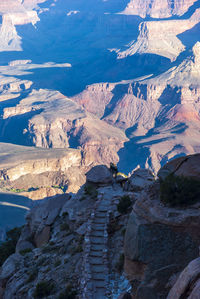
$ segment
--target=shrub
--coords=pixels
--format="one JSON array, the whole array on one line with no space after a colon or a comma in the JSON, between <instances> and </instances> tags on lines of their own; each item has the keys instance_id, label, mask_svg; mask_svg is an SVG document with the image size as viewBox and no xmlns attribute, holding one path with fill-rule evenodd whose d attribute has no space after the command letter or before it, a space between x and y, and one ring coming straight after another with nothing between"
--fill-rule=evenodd
<instances>
[{"instance_id":1,"label":"shrub","mask_svg":"<svg viewBox=\"0 0 200 299\"><path fill-rule=\"evenodd\" d=\"M60 294L58 298L59 299L75 299L77 295L77 292L73 289L71 285L68 285L66 289L61 293Z\"/></svg>"},{"instance_id":2,"label":"shrub","mask_svg":"<svg viewBox=\"0 0 200 299\"><path fill-rule=\"evenodd\" d=\"M55 286L53 282L46 281L42 281L37 284L34 292L33 297L37 299L38 298L43 298L48 296L53 293L53 292L55 288Z\"/></svg>"},{"instance_id":3,"label":"shrub","mask_svg":"<svg viewBox=\"0 0 200 299\"><path fill-rule=\"evenodd\" d=\"M84 190L85 195L88 195L92 197L92 198L96 198L98 194L98 193L95 187L91 185L85 185Z\"/></svg>"},{"instance_id":4,"label":"shrub","mask_svg":"<svg viewBox=\"0 0 200 299\"><path fill-rule=\"evenodd\" d=\"M160 197L161 201L165 204L169 204L171 206L186 206L191 205L195 203L199 200L200 194L200 182L197 180L193 178L186 177L180 176L176 176L172 174L171 174L165 178L165 180L160 181Z\"/></svg>"},{"instance_id":5,"label":"shrub","mask_svg":"<svg viewBox=\"0 0 200 299\"><path fill-rule=\"evenodd\" d=\"M63 231L69 231L69 227L70 228L68 224L66 223L62 223L60 226L60 230Z\"/></svg>"},{"instance_id":6,"label":"shrub","mask_svg":"<svg viewBox=\"0 0 200 299\"><path fill-rule=\"evenodd\" d=\"M32 252L32 249L30 248L26 248L28 249L21 250L19 253L24 256L25 255L28 253Z\"/></svg>"},{"instance_id":7,"label":"shrub","mask_svg":"<svg viewBox=\"0 0 200 299\"><path fill-rule=\"evenodd\" d=\"M35 280L38 274L38 270L39 269L35 268L29 273L28 279L27 277L26 283L29 283Z\"/></svg>"},{"instance_id":8,"label":"shrub","mask_svg":"<svg viewBox=\"0 0 200 299\"><path fill-rule=\"evenodd\" d=\"M0 266L2 266L2 265L7 258L12 254L15 253L15 250L17 242L20 236L21 230L22 229L17 227L11 230L6 233L6 241L1 244L0 247Z\"/></svg>"},{"instance_id":9,"label":"shrub","mask_svg":"<svg viewBox=\"0 0 200 299\"><path fill-rule=\"evenodd\" d=\"M60 261L59 259L55 261L54 266L57 267L61 265L61 259Z\"/></svg>"},{"instance_id":10,"label":"shrub","mask_svg":"<svg viewBox=\"0 0 200 299\"><path fill-rule=\"evenodd\" d=\"M118 212L122 214L126 214L131 206L132 204L130 197L128 195L124 195L123 198L122 196L117 206Z\"/></svg>"}]
</instances>

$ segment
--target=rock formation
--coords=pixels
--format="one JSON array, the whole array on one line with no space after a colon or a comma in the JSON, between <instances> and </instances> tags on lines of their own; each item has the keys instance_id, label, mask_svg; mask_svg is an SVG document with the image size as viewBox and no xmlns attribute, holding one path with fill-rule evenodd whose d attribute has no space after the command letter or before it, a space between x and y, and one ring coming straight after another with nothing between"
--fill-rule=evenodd
<instances>
[{"instance_id":1,"label":"rock formation","mask_svg":"<svg viewBox=\"0 0 200 299\"><path fill-rule=\"evenodd\" d=\"M17 244L16 252L7 259L0 270L0 289L1 293L5 299L15 296L16 298L31 298L42 282L53 283L53 287L50 291L49 298L53 298L57 297L63 293L66 297L72 289L83 298L103 298L108 295L116 298L130 287L129 283L122 274L123 262L123 232L126 226L130 209L123 214L118 213L117 206L120 200L123 200L123 196L129 196L132 203L132 193L125 191L113 178L113 185L110 181L106 182L107 173L105 174L106 166L98 166L94 171L99 173L99 180L91 185L90 175L88 174L89 179L80 191L74 196L64 195L38 202L27 215L27 222L22 231L21 236Z\"/></svg>"},{"instance_id":2,"label":"rock formation","mask_svg":"<svg viewBox=\"0 0 200 299\"><path fill-rule=\"evenodd\" d=\"M122 51L118 51L118 58L124 58L136 54L141 54L146 53L159 55L168 58L173 61L185 50L185 46L177 36L182 33L193 28L200 20L200 11L198 8L195 13L189 19L181 20L172 20L156 21L142 22L139 26L139 35L136 42L134 41L128 45L126 50Z\"/></svg>"},{"instance_id":3,"label":"rock formation","mask_svg":"<svg viewBox=\"0 0 200 299\"><path fill-rule=\"evenodd\" d=\"M122 13L124 14L131 15L138 15L143 18L147 16L151 16L153 18L168 18L174 15L180 16L187 12L188 10L197 0L176 0L172 1L162 0L144 0L146 1L140 0L130 0L130 1L125 9Z\"/></svg>"},{"instance_id":4,"label":"rock formation","mask_svg":"<svg viewBox=\"0 0 200 299\"><path fill-rule=\"evenodd\" d=\"M190 299L194 298L198 298L200 293L200 281L199 277L200 273L200 258L198 258L189 263L189 264L183 271L178 278L178 279L170 292L167 297L167 299L178 299L184 296Z\"/></svg>"},{"instance_id":5,"label":"rock formation","mask_svg":"<svg viewBox=\"0 0 200 299\"><path fill-rule=\"evenodd\" d=\"M47 0L31 0L20 2L22 1L14 0L5 1L7 0L2 0L0 4L0 15L2 15L2 23L0 29L0 52L5 51L22 51L21 43L21 39L16 30L16 25L24 25L30 23L34 24L33 25L39 21L39 18L36 11L32 9L39 8L36 4L44 2Z\"/></svg>"},{"instance_id":6,"label":"rock formation","mask_svg":"<svg viewBox=\"0 0 200 299\"><path fill-rule=\"evenodd\" d=\"M22 194L33 199L39 199L58 194L63 192L61 188L62 187L69 192L77 192L80 186L84 183L85 179L84 171L88 169L88 167L82 165L82 156L80 150L72 149L42 149L30 147L25 147L6 144L1 143L0 146L1 159L0 164L0 184L4 191L8 190Z\"/></svg>"},{"instance_id":7,"label":"rock formation","mask_svg":"<svg viewBox=\"0 0 200 299\"><path fill-rule=\"evenodd\" d=\"M141 79L112 84L96 85L88 87L83 93L74 97L73 100L84 106L84 108L92 112L100 110L102 119L109 123L122 129L130 129L128 136L133 143L138 142L134 146L135 151L133 155L137 155L136 162L141 163L141 155L145 156L142 166L146 163L152 168L154 172L157 172L163 162L183 153L188 154L192 154L199 151L199 135L198 131L199 123L199 97L200 93L199 88L200 65L199 61L200 45L198 41L193 48L193 54L183 61L179 65L175 66L157 77L153 76L144 80ZM125 158L131 157L129 148L126 153ZM121 165L126 161L124 159ZM136 167L135 163L132 167Z\"/></svg>"},{"instance_id":8,"label":"rock formation","mask_svg":"<svg viewBox=\"0 0 200 299\"><path fill-rule=\"evenodd\" d=\"M135 298L149 299L151 298L182 298L181 295L186 294L190 283L197 281L198 276L195 270L195 261L182 273L167 297L168 292L175 282L179 274L187 265L191 260L197 258L199 254L199 247L200 237L198 228L200 223L199 202L195 204L180 208L179 207L173 208L162 203L159 197L159 182L156 183L145 189L140 195L133 206L133 210L130 216L126 232L125 241L125 269L129 278L133 283ZM200 157L195 155L185 158L185 163L179 159L172 161L169 165L180 165L177 168L177 176L182 174L181 169L185 169L184 174L186 177L188 169L188 177L193 172L194 166ZM199 178L199 174L197 173L192 177ZM167 167L167 166L160 170L161 174ZM194 286L194 293L196 292Z\"/></svg>"}]
</instances>

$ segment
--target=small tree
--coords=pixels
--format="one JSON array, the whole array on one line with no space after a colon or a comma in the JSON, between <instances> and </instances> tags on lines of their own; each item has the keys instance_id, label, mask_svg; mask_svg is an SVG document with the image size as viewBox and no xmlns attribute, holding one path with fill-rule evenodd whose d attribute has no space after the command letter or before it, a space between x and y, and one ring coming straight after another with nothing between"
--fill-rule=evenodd
<instances>
[{"instance_id":1,"label":"small tree","mask_svg":"<svg viewBox=\"0 0 200 299\"><path fill-rule=\"evenodd\" d=\"M5 261L11 254L15 253L15 250L17 242L20 236L21 230L21 228L17 227L11 230L6 233L6 241L4 242L0 245L0 266L2 266Z\"/></svg>"},{"instance_id":2,"label":"small tree","mask_svg":"<svg viewBox=\"0 0 200 299\"><path fill-rule=\"evenodd\" d=\"M171 206L186 206L191 205L199 201L200 197L200 181L197 180L193 178L181 176L176 176L172 174L171 174L164 179L166 180L161 180L160 183L160 197L161 201L165 204L169 204Z\"/></svg>"}]
</instances>

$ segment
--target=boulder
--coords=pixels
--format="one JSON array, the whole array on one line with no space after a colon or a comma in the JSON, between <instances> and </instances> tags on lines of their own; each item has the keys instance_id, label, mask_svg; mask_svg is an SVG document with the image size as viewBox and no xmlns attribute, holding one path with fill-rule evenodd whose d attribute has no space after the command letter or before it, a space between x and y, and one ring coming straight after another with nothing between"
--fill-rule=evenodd
<instances>
[{"instance_id":1,"label":"boulder","mask_svg":"<svg viewBox=\"0 0 200 299\"><path fill-rule=\"evenodd\" d=\"M99 184L109 184L111 183L113 178L110 170L107 166L103 165L98 165L94 167L86 174L86 179L88 183Z\"/></svg>"},{"instance_id":2,"label":"boulder","mask_svg":"<svg viewBox=\"0 0 200 299\"><path fill-rule=\"evenodd\" d=\"M198 258L189 263L189 264L183 271L180 275L178 279L173 287L169 293L167 297L167 299L182 299L180 298L196 299L200 298L200 258Z\"/></svg>"},{"instance_id":3,"label":"boulder","mask_svg":"<svg viewBox=\"0 0 200 299\"><path fill-rule=\"evenodd\" d=\"M190 155L178 158L173 160L169 162L160 169L158 173L158 177L161 179L165 179L168 175L173 174L179 176L191 177L196 179L200 180L200 154L196 154L194 155Z\"/></svg>"},{"instance_id":4,"label":"boulder","mask_svg":"<svg viewBox=\"0 0 200 299\"><path fill-rule=\"evenodd\" d=\"M128 181L128 185L127 187L128 191L140 191L151 184L155 181L155 178L153 174L150 170L146 169L142 169L140 168L133 172L133 173L129 179Z\"/></svg>"},{"instance_id":5,"label":"boulder","mask_svg":"<svg viewBox=\"0 0 200 299\"><path fill-rule=\"evenodd\" d=\"M130 216L125 236L125 268L128 272L128 276L131 281L137 281L135 291L136 295L136 299L165 299L170 289L170 280L173 275L178 273L183 270L186 265L192 260L198 257L199 253L200 235L199 226L200 228L200 211L197 206L191 206L186 209L170 208L163 205L160 201L157 195L158 192L153 192L154 184L151 188L144 190L139 198L135 203L133 207L133 211Z\"/></svg>"},{"instance_id":6,"label":"boulder","mask_svg":"<svg viewBox=\"0 0 200 299\"><path fill-rule=\"evenodd\" d=\"M23 231L23 235L21 235L20 240L20 242L25 241L29 241L29 240L31 236L33 243L38 247L39 245L39 247L43 245L49 241L50 235L50 228L51 226L59 215L63 207L66 203L69 197L64 195L55 198L51 198L43 200L38 203L32 208L27 216L27 224L25 228L26 231ZM28 236L27 232L29 231L31 232Z\"/></svg>"},{"instance_id":7,"label":"boulder","mask_svg":"<svg viewBox=\"0 0 200 299\"><path fill-rule=\"evenodd\" d=\"M16 272L17 267L18 267L21 260L22 260L22 256L19 254L15 253L8 257L8 258L4 263L2 266L2 268L0 274L0 278L1 280L8 279Z\"/></svg>"}]
</instances>

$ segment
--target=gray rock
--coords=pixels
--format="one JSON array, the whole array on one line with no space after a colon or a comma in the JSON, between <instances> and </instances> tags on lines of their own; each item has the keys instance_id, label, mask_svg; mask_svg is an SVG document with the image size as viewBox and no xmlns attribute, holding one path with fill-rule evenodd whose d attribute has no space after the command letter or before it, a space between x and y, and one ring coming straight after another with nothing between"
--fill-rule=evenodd
<instances>
[{"instance_id":1,"label":"gray rock","mask_svg":"<svg viewBox=\"0 0 200 299\"><path fill-rule=\"evenodd\" d=\"M167 299L176 299L187 298L185 297L192 299L196 299L200 298L200 278L199 280L200 274L200 258L198 258L189 263L189 264L183 271L180 275L177 281L169 293Z\"/></svg>"},{"instance_id":2,"label":"gray rock","mask_svg":"<svg viewBox=\"0 0 200 299\"><path fill-rule=\"evenodd\" d=\"M153 174L150 170L146 169L140 169L140 168L133 172L133 173L129 179L128 182L128 190L131 191L139 191L143 190L143 189L151 184L155 181L155 178Z\"/></svg>"},{"instance_id":3,"label":"gray rock","mask_svg":"<svg viewBox=\"0 0 200 299\"><path fill-rule=\"evenodd\" d=\"M145 293L147 289L152 289L152 298L161 298L165 299L169 291L169 280L172 275L181 271L190 261L198 256L199 252L200 235L199 231L200 221L200 212L197 208L181 209L174 209L163 206L161 202L155 198L150 199L148 189L141 194L143 194L136 202L133 207L133 211L130 216L125 237L125 259L132 261L129 278L132 280L137 280L140 285L136 289L137 294L136 299L145 298L144 295L138 295ZM139 271L137 265L139 264L141 265ZM141 268L144 268L141 274Z\"/></svg>"},{"instance_id":4,"label":"gray rock","mask_svg":"<svg viewBox=\"0 0 200 299\"><path fill-rule=\"evenodd\" d=\"M112 175L112 174L108 167L104 165L99 165L94 167L86 174L86 178L87 182L97 184L109 184L111 183L113 178Z\"/></svg>"},{"instance_id":5,"label":"gray rock","mask_svg":"<svg viewBox=\"0 0 200 299\"><path fill-rule=\"evenodd\" d=\"M1 280L6 279L7 279L12 276L15 272L19 264L22 259L22 256L20 254L16 253L12 255L8 257L8 258L4 263L1 270L0 277Z\"/></svg>"},{"instance_id":6,"label":"gray rock","mask_svg":"<svg viewBox=\"0 0 200 299\"><path fill-rule=\"evenodd\" d=\"M162 179L165 179L168 175L173 174L178 176L182 176L191 177L200 180L200 154L197 154L193 155L189 155L185 157L181 157L173 160L169 162L160 169L158 173L158 177Z\"/></svg>"}]
</instances>

